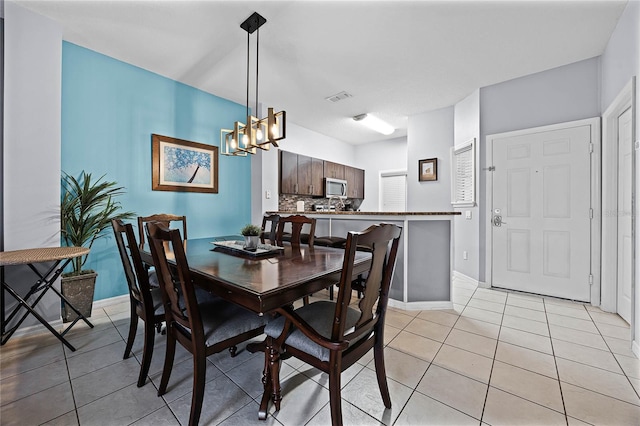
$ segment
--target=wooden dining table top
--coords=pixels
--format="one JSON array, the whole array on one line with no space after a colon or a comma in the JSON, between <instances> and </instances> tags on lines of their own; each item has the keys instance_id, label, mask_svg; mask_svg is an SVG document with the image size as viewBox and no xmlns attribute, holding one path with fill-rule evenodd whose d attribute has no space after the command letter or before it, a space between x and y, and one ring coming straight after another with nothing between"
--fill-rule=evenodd
<instances>
[{"instance_id":1,"label":"wooden dining table top","mask_svg":"<svg viewBox=\"0 0 640 426\"><path fill-rule=\"evenodd\" d=\"M284 249L272 254L257 257L215 246L211 243L217 239L215 237L185 240L184 245L188 263L195 284L217 295L255 312L261 314L292 303L304 296L321 290L339 282L344 256L344 249L324 247L292 246L286 242ZM370 253L357 252L353 272L354 277L368 269L371 257ZM146 245L140 252L144 263L153 264L149 249ZM166 257L171 258L169 249Z\"/></svg>"}]
</instances>

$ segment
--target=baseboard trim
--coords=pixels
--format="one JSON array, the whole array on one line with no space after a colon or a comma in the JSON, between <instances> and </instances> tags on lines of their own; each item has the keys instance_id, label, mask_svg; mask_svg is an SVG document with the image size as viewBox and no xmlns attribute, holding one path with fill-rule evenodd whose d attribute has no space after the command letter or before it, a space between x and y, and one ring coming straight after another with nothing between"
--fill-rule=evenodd
<instances>
[{"instance_id":1,"label":"baseboard trim","mask_svg":"<svg viewBox=\"0 0 640 426\"><path fill-rule=\"evenodd\" d=\"M454 270L453 273L453 279L462 280L475 285L477 286L481 285L479 281L460 272Z\"/></svg>"},{"instance_id":2,"label":"baseboard trim","mask_svg":"<svg viewBox=\"0 0 640 426\"><path fill-rule=\"evenodd\" d=\"M418 310L436 310L453 309L453 302L449 301L418 302L403 302L391 299L388 300L388 306L395 308L409 311Z\"/></svg>"}]
</instances>

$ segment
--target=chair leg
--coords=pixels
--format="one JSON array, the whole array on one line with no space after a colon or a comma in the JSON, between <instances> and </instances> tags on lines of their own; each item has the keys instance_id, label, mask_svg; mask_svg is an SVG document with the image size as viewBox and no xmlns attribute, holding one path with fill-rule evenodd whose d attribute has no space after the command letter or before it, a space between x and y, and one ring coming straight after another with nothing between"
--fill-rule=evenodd
<instances>
[{"instance_id":1,"label":"chair leg","mask_svg":"<svg viewBox=\"0 0 640 426\"><path fill-rule=\"evenodd\" d=\"M136 331L137 333L138 316L135 309L135 306L132 302L131 306L130 321L129 333L128 334L127 341L124 353L123 359L127 359L131 354L131 350L135 339Z\"/></svg>"},{"instance_id":2,"label":"chair leg","mask_svg":"<svg viewBox=\"0 0 640 426\"><path fill-rule=\"evenodd\" d=\"M228 348L230 355L232 358L236 356L237 354L237 346L235 345Z\"/></svg>"},{"instance_id":3,"label":"chair leg","mask_svg":"<svg viewBox=\"0 0 640 426\"><path fill-rule=\"evenodd\" d=\"M329 380L330 403L332 426L342 426L341 397L341 374L339 365L335 365L330 369Z\"/></svg>"},{"instance_id":4,"label":"chair leg","mask_svg":"<svg viewBox=\"0 0 640 426\"><path fill-rule=\"evenodd\" d=\"M143 349L142 358L141 368L137 384L137 387L141 387L145 385L146 380L150 367L154 346L155 337L154 330L154 326L150 321L145 321L144 334L144 345Z\"/></svg>"},{"instance_id":5,"label":"chair leg","mask_svg":"<svg viewBox=\"0 0 640 426\"><path fill-rule=\"evenodd\" d=\"M305 306L309 304L310 303L310 299L309 296L304 296L303 299L303 305Z\"/></svg>"},{"instance_id":6,"label":"chair leg","mask_svg":"<svg viewBox=\"0 0 640 426\"><path fill-rule=\"evenodd\" d=\"M172 368L175 354L176 342L175 338L168 330L167 337L165 359L160 385L158 391L158 396L162 396L166 391Z\"/></svg>"},{"instance_id":7,"label":"chair leg","mask_svg":"<svg viewBox=\"0 0 640 426\"><path fill-rule=\"evenodd\" d=\"M329 297L332 302L334 298L334 285L331 285L329 288Z\"/></svg>"},{"instance_id":8,"label":"chair leg","mask_svg":"<svg viewBox=\"0 0 640 426\"><path fill-rule=\"evenodd\" d=\"M275 407L275 411L279 411L282 399L280 381L279 377L280 367L280 355L278 349L270 345L268 354L269 360L269 369L270 377L272 385L272 399Z\"/></svg>"},{"instance_id":9,"label":"chair leg","mask_svg":"<svg viewBox=\"0 0 640 426\"><path fill-rule=\"evenodd\" d=\"M384 404L386 408L391 408L391 401L387 382L385 366L384 359L384 349L381 335L376 336L377 340L374 346L374 358L376 374L379 387L380 391Z\"/></svg>"},{"instance_id":10,"label":"chair leg","mask_svg":"<svg viewBox=\"0 0 640 426\"><path fill-rule=\"evenodd\" d=\"M193 354L194 367L193 390L190 414L189 423L190 426L197 426L198 424L201 413L205 387L206 367L206 358L203 351L200 353Z\"/></svg>"}]
</instances>

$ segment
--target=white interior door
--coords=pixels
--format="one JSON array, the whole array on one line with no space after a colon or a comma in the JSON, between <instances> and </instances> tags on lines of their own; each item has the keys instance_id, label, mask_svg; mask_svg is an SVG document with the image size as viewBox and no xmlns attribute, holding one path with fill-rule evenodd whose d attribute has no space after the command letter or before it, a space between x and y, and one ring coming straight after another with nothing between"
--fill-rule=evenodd
<instances>
[{"instance_id":1,"label":"white interior door","mask_svg":"<svg viewBox=\"0 0 640 426\"><path fill-rule=\"evenodd\" d=\"M633 262L632 246L633 242L632 235L632 158L633 152L632 141L632 118L631 107L618 116L618 133L617 137L618 149L618 211L617 220L618 228L617 233L618 237L617 276L617 312L625 321L630 322L631 316L632 260Z\"/></svg>"},{"instance_id":2,"label":"white interior door","mask_svg":"<svg viewBox=\"0 0 640 426\"><path fill-rule=\"evenodd\" d=\"M497 137L493 138L492 151L494 171L492 182L492 281L491 286L583 301L590 301L591 220L591 125L570 126L566 127L546 131L534 130L513 136Z\"/></svg>"}]
</instances>

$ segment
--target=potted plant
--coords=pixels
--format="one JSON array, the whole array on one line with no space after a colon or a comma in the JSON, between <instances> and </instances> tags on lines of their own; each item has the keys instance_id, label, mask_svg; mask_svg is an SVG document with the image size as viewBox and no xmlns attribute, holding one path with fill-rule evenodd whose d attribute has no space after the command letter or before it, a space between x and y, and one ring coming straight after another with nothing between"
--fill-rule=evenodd
<instances>
[{"instance_id":1,"label":"potted plant","mask_svg":"<svg viewBox=\"0 0 640 426\"><path fill-rule=\"evenodd\" d=\"M261 232L261 228L259 226L251 224L247 224L241 229L241 233L245 239L245 243L244 248L249 250L253 250L257 249L259 238Z\"/></svg>"},{"instance_id":2,"label":"potted plant","mask_svg":"<svg viewBox=\"0 0 640 426\"><path fill-rule=\"evenodd\" d=\"M134 217L134 212L122 212L121 204L114 198L124 193L124 188L119 186L114 182L103 180L104 175L94 181L91 174L83 171L78 179L63 172L62 180L61 207L61 234L64 245L91 248L96 240L108 235L107 229L111 227L111 219L128 219ZM71 260L72 271L64 274L61 283L61 291L77 309L87 317L91 316L94 289L97 273L92 270L82 270L89 256L83 256ZM63 306L63 322L72 321L76 316L73 311Z\"/></svg>"}]
</instances>

